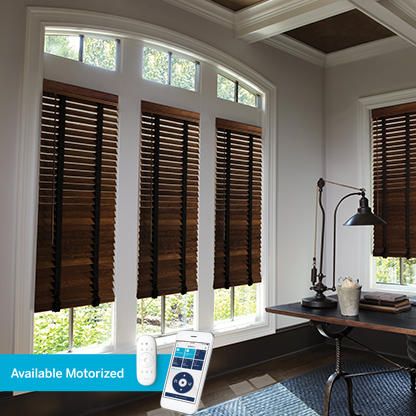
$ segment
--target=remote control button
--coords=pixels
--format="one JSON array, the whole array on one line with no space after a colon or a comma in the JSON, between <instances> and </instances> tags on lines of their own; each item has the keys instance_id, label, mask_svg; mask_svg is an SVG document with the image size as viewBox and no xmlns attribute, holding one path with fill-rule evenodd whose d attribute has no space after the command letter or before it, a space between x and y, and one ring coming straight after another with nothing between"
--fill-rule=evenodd
<instances>
[{"instance_id":1,"label":"remote control button","mask_svg":"<svg viewBox=\"0 0 416 416\"><path fill-rule=\"evenodd\" d=\"M191 374L185 372L181 372L176 375L173 379L172 383L174 390L178 392L179 393L186 393L188 392L192 389L194 382L193 378Z\"/></svg>"},{"instance_id":2,"label":"remote control button","mask_svg":"<svg viewBox=\"0 0 416 416\"><path fill-rule=\"evenodd\" d=\"M141 362L144 368L145 367L149 367L153 364L153 360L151 354L147 353L143 353L141 357Z\"/></svg>"}]
</instances>

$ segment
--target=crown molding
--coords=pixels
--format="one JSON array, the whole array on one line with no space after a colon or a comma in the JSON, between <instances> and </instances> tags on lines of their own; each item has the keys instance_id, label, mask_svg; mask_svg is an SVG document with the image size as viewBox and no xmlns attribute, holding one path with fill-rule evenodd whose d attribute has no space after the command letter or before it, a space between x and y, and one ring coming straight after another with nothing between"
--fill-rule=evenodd
<instances>
[{"instance_id":1,"label":"crown molding","mask_svg":"<svg viewBox=\"0 0 416 416\"><path fill-rule=\"evenodd\" d=\"M411 19L415 21L416 21L416 3L412 0L390 0L390 3L405 15L409 17Z\"/></svg>"},{"instance_id":2,"label":"crown molding","mask_svg":"<svg viewBox=\"0 0 416 416\"><path fill-rule=\"evenodd\" d=\"M289 30L351 10L355 7L348 0L291 0L287 1L281 0L269 0L244 9L235 13L235 29L237 36L247 41L254 42L278 35Z\"/></svg>"},{"instance_id":3,"label":"crown molding","mask_svg":"<svg viewBox=\"0 0 416 416\"><path fill-rule=\"evenodd\" d=\"M307 61L313 64L323 67L325 66L325 60L326 54L301 42L300 42L285 35L279 35L262 41L270 46L288 53L292 55Z\"/></svg>"},{"instance_id":4,"label":"crown molding","mask_svg":"<svg viewBox=\"0 0 416 416\"><path fill-rule=\"evenodd\" d=\"M353 5L362 12L366 14L371 18L384 26L414 46L416 46L416 26L406 21L393 11L376 1L360 0L350 0Z\"/></svg>"},{"instance_id":5,"label":"crown molding","mask_svg":"<svg viewBox=\"0 0 416 416\"><path fill-rule=\"evenodd\" d=\"M234 23L235 13L232 11L220 5L209 0L163 0L166 2L189 12L198 15L218 24L230 29L234 29Z\"/></svg>"},{"instance_id":6,"label":"crown molding","mask_svg":"<svg viewBox=\"0 0 416 416\"><path fill-rule=\"evenodd\" d=\"M409 47L413 43L406 36L401 36L397 29L404 30L408 35L409 25L395 14L399 12L416 21L416 2L412 0L389 0L389 5L397 9L395 13L376 1L371 5L366 4L366 0L287 0L268 0L236 12L231 11L209 0L165 0L166 2L207 19L235 31L240 38L249 41L262 41L270 46L321 67L332 67L389 53ZM296 27L307 24L314 20L318 20L353 9L355 6L395 32L400 35L327 54L283 34L273 35L277 30L279 34L278 25L277 19L293 14L294 18L286 21L285 25L293 23L296 18ZM388 17L393 16L395 30L383 21L387 13ZM245 35L241 36L242 30L252 30ZM267 27L267 22L274 20L274 25ZM260 28L257 32L253 29L256 25ZM371 9L365 11L363 5ZM376 16L372 16L375 9Z\"/></svg>"},{"instance_id":7,"label":"crown molding","mask_svg":"<svg viewBox=\"0 0 416 416\"><path fill-rule=\"evenodd\" d=\"M327 54L325 65L327 67L331 67L353 62L366 59L411 47L410 44L398 36L394 36L388 38L379 40L356 46L339 51Z\"/></svg>"}]
</instances>

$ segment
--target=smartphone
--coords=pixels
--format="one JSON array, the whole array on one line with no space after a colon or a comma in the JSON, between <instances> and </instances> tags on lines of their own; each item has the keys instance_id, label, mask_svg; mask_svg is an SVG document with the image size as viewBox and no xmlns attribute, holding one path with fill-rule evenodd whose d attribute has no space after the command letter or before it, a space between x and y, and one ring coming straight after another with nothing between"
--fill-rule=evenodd
<instances>
[{"instance_id":1,"label":"smartphone","mask_svg":"<svg viewBox=\"0 0 416 416\"><path fill-rule=\"evenodd\" d=\"M195 413L198 409L199 404L210 360L213 344L213 334L205 332L184 331L177 334L176 341L170 362L168 371L161 399L161 407L167 409L189 414Z\"/></svg>"}]
</instances>

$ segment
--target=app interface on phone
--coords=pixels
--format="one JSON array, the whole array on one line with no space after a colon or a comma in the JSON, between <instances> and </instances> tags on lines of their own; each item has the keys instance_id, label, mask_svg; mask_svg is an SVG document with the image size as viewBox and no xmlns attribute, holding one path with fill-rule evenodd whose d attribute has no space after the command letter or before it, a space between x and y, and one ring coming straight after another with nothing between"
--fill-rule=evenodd
<instances>
[{"instance_id":1,"label":"app interface on phone","mask_svg":"<svg viewBox=\"0 0 416 416\"><path fill-rule=\"evenodd\" d=\"M174 354L169 372L166 381L164 392L164 397L174 399L195 403L200 385L200 381L205 367L209 344L189 341L178 341L175 346Z\"/></svg>"}]
</instances>

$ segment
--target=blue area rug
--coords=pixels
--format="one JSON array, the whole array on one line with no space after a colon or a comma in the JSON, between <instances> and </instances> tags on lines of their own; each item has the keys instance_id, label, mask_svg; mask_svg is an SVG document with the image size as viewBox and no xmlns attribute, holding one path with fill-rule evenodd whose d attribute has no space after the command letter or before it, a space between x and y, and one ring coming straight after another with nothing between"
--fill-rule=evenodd
<instances>
[{"instance_id":1,"label":"blue area rug","mask_svg":"<svg viewBox=\"0 0 416 416\"><path fill-rule=\"evenodd\" d=\"M330 373L334 372L334 366L318 369L306 374L268 387L247 395L200 411L196 415L203 416L318 416L322 414L322 408L324 385ZM366 416L416 416L416 393L410 392L410 377L406 371L393 373L363 377L353 378L354 392L354 407L356 412ZM341 380L336 382L332 393L331 406L331 416L348 416L346 390L344 382ZM360 363L347 363L344 371L355 372L361 372L381 370L383 367Z\"/></svg>"}]
</instances>

